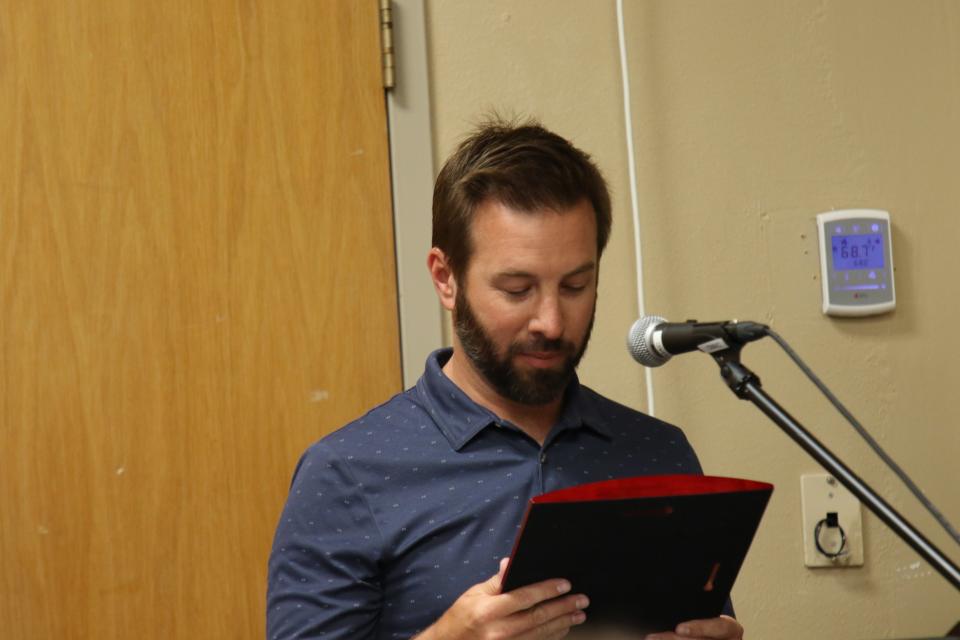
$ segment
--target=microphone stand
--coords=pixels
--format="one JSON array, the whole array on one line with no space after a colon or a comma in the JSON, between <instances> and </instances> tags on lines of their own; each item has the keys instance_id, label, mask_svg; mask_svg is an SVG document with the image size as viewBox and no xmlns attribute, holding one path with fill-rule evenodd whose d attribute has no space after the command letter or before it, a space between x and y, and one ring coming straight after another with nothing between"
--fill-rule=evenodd
<instances>
[{"instance_id":1,"label":"microphone stand","mask_svg":"<svg viewBox=\"0 0 960 640\"><path fill-rule=\"evenodd\" d=\"M861 479L761 389L760 379L748 368L739 361L743 344L735 344L730 348L710 354L720 366L721 376L737 397L751 402L864 503L869 509L931 565L958 590L960 590L960 569Z\"/></svg>"}]
</instances>

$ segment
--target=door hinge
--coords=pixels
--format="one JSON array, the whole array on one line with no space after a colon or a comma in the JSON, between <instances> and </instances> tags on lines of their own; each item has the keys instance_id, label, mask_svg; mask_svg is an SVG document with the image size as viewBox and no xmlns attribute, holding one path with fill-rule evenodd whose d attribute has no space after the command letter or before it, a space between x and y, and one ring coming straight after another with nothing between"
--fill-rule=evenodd
<instances>
[{"instance_id":1,"label":"door hinge","mask_svg":"<svg viewBox=\"0 0 960 640\"><path fill-rule=\"evenodd\" d=\"M393 41L393 29L391 0L380 0L380 24L383 85L386 90L394 89L395 84L395 63Z\"/></svg>"}]
</instances>

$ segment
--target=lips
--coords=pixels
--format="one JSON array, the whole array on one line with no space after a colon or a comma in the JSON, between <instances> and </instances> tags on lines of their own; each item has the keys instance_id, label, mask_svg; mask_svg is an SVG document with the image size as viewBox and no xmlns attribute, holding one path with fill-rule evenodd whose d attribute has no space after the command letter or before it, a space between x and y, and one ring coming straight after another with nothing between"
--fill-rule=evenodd
<instances>
[{"instance_id":1,"label":"lips","mask_svg":"<svg viewBox=\"0 0 960 640\"><path fill-rule=\"evenodd\" d=\"M536 367L548 367L553 366L562 361L564 357L563 353L559 351L549 351L547 352L522 352L519 355L523 360Z\"/></svg>"}]
</instances>

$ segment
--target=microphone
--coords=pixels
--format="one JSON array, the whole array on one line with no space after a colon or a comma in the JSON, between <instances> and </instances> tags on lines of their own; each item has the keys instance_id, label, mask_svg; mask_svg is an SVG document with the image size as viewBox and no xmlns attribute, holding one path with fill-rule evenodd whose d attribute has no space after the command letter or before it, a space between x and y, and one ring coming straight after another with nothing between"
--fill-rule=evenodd
<instances>
[{"instance_id":1,"label":"microphone","mask_svg":"<svg viewBox=\"0 0 960 640\"><path fill-rule=\"evenodd\" d=\"M658 316L643 316L633 324L627 337L628 348L633 358L639 363L648 367L656 367L665 364L672 356L696 350L713 353L762 338L767 335L768 325L748 321L738 322L738 320L702 323L692 320L680 323L671 323Z\"/></svg>"}]
</instances>

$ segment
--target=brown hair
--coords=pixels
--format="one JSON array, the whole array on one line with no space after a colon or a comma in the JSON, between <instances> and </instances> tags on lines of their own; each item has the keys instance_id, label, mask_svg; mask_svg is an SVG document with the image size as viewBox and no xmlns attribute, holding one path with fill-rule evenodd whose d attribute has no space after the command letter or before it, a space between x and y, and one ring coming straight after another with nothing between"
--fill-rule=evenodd
<instances>
[{"instance_id":1,"label":"brown hair","mask_svg":"<svg viewBox=\"0 0 960 640\"><path fill-rule=\"evenodd\" d=\"M494 119L483 123L460 144L441 169L434 188L432 244L443 251L454 274L459 280L465 272L471 255L470 228L476 207L488 199L493 199L515 210L529 212L544 208L559 211L573 206L585 198L591 203L596 219L598 258L602 253L610 234L611 216L610 198L604 178L588 154L578 149L565 139L547 130L534 120L517 124Z\"/></svg>"}]
</instances>

